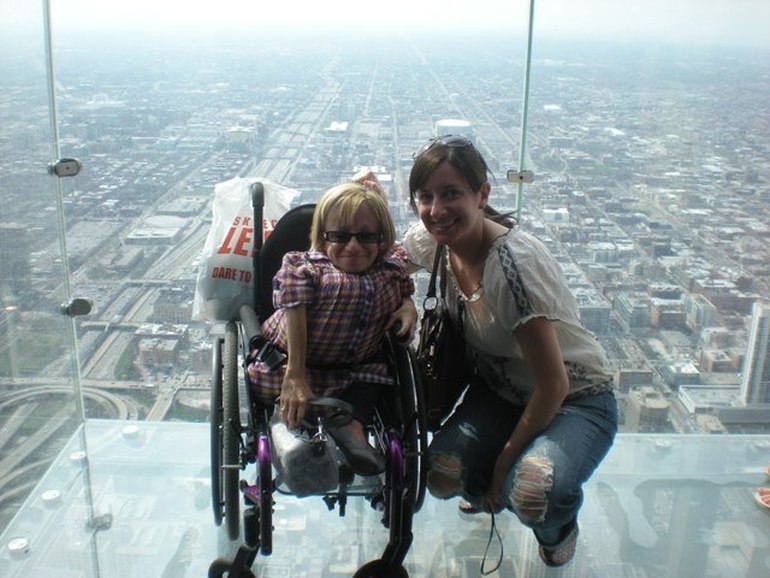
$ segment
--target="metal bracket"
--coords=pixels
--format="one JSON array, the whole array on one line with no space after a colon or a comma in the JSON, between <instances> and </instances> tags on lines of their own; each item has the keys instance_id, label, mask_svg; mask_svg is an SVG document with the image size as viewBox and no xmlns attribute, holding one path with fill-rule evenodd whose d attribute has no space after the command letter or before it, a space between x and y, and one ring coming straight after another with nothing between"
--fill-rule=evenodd
<instances>
[{"instance_id":1,"label":"metal bracket","mask_svg":"<svg viewBox=\"0 0 770 578\"><path fill-rule=\"evenodd\" d=\"M95 516L87 522L87 528L94 530L94 532L108 530L111 528L113 520L112 514L108 512L104 514Z\"/></svg>"},{"instance_id":2,"label":"metal bracket","mask_svg":"<svg viewBox=\"0 0 770 578\"><path fill-rule=\"evenodd\" d=\"M534 180L534 175L533 171L527 170L520 171L512 170L507 170L507 181L513 183L518 183L531 184Z\"/></svg>"},{"instance_id":3,"label":"metal bracket","mask_svg":"<svg viewBox=\"0 0 770 578\"><path fill-rule=\"evenodd\" d=\"M77 159L71 158L63 158L56 161L49 163L48 168L49 173L61 178L64 177L69 177L76 176L80 171L83 165Z\"/></svg>"},{"instance_id":4,"label":"metal bracket","mask_svg":"<svg viewBox=\"0 0 770 578\"><path fill-rule=\"evenodd\" d=\"M67 303L61 304L61 312L66 315L73 318L77 316L81 316L89 314L91 311L94 303L90 300L82 298L73 298Z\"/></svg>"}]
</instances>

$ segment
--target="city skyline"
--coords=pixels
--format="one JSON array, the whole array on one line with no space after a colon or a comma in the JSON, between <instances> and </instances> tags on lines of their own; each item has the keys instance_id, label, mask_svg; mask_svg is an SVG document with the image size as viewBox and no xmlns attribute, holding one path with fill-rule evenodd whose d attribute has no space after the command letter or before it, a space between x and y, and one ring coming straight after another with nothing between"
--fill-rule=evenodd
<instances>
[{"instance_id":1,"label":"city skyline","mask_svg":"<svg viewBox=\"0 0 770 578\"><path fill-rule=\"evenodd\" d=\"M403 191L412 151L433 132L438 119L465 118L489 161L495 180L493 203L500 208L512 207L515 192L504 176L517 155L518 70L495 76L507 66L504 42L469 51L454 60L428 39L364 56L353 45L327 44L307 56L300 45L279 49L268 44L207 53L205 47L146 46L132 50L91 50L92 38L63 49L57 75L63 153L83 160L83 173L65 184L64 209L69 228L67 243L77 291L99 291L91 323L83 323L84 338L113 326L133 328L154 318L149 307L139 319L125 317L128 296L116 301L95 284L96 274L118 276L151 266L150 278L176 283L190 281L189 265L198 246L192 236L165 257L166 245L205 231L206 206L214 184L238 174L264 177L299 189L309 201L328 184L349 178L355 165L379 166L389 178L394 214L401 230L413 219ZM697 331L712 324L739 327L753 293L766 291L768 275L762 259L762 184L767 177L761 152L767 145L752 127L763 116L762 91L746 90L743 83L722 80L752 78L762 59L757 55L736 65L733 51L680 51L675 60L641 49L605 54L576 43L548 50L564 59L539 56L535 62L528 163L537 180L525 189L523 225L545 237L562 263L581 302L584 323L609 343L617 367L654 366L674 388L682 377L662 367L685 359L737 379L744 327L730 343L698 344ZM686 328L694 336L648 346L649 331ZM720 141L711 139L710 114L730 110L730 122L720 127ZM699 89L696 102L688 85L712 74L720 70L719 83ZM620 74L642 62L649 86ZM99 384L109 383L113 365L99 364L100 374L84 374ZM719 300L720 322L705 312L718 307L694 299L699 292ZM94 249L119 234L117 253L98 254ZM668 106L652 106L655 85L669 95ZM157 210L186 224L163 223L152 233ZM40 258L36 247L16 252L19 262ZM6 207L8 214L27 214L26 199ZM754 139L754 148L723 144L742 141ZM711 282L709 270L719 263L718 283ZM723 214L733 213L733 227L724 227ZM629 342L637 341L652 351L638 352ZM177 312L157 320L184 321ZM734 303L725 301L719 292L735 293ZM206 338L194 340L194 352L205 346ZM163 239L158 246L140 247L150 239ZM461 82L452 71L458 71L475 82ZM741 252L730 241L741 232ZM701 351L716 351L703 361ZM645 280L662 287L644 288ZM391 82L400 75L410 82ZM163 356L148 350L146 358Z\"/></svg>"},{"instance_id":2,"label":"city skyline","mask_svg":"<svg viewBox=\"0 0 770 578\"><path fill-rule=\"evenodd\" d=\"M191 2L139 0L129 3L93 0L59 0L51 5L54 33L72 31L106 32L119 30L127 33L140 31L160 33L184 30L202 32L249 32L257 34L304 32L308 31L368 35L441 31L506 31L517 33L526 33L530 2L526 0L480 0L471 4L461 0L427 1L418 3L396 0L382 6L339 0L320 3L309 0L267 3L244 0L224 0L215 4L199 0ZM764 25L770 18L770 4L761 0L673 0L645 0L633 2L543 0L535 3L534 31L537 39L571 39L616 40L689 44L728 44L770 48L770 41ZM28 26L40 18L40 4L30 3L23 7L0 6L0 19L12 26Z\"/></svg>"}]
</instances>

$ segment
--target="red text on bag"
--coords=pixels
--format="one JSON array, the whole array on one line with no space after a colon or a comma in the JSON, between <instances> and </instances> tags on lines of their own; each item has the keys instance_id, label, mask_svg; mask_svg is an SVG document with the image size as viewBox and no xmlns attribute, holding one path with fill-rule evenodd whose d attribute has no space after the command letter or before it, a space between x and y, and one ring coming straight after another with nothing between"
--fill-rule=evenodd
<instances>
[{"instance_id":1,"label":"red text on bag","mask_svg":"<svg viewBox=\"0 0 770 578\"><path fill-rule=\"evenodd\" d=\"M270 235L274 229L278 219L263 219L263 241L267 240Z\"/></svg>"},{"instance_id":2,"label":"red text on bag","mask_svg":"<svg viewBox=\"0 0 770 578\"><path fill-rule=\"evenodd\" d=\"M211 275L212 278L227 279L239 281L247 283L251 282L252 272L247 270L243 270L227 267L213 267Z\"/></svg>"},{"instance_id":3,"label":"red text on bag","mask_svg":"<svg viewBox=\"0 0 770 578\"><path fill-rule=\"evenodd\" d=\"M246 246L252 242L253 227L251 225L251 218L236 216L220 247L219 247L216 254L232 254L246 256L250 253Z\"/></svg>"}]
</instances>

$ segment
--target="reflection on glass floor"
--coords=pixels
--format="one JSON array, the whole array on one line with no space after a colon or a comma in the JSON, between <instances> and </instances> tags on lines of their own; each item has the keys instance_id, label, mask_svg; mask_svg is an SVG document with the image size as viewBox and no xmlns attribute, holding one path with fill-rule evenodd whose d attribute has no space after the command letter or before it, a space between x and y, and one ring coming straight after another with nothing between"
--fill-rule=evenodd
<instances>
[{"instance_id":1,"label":"reflection on glass floor","mask_svg":"<svg viewBox=\"0 0 770 578\"><path fill-rule=\"evenodd\" d=\"M210 501L208 424L90 421L76 434L0 538L0 577L44 577L174 578L206 576L212 559L233 556L239 544L228 541L223 528L215 528ZM505 577L674 578L765 578L770 575L770 512L759 507L752 496L759 486L770 486L763 469L770 463L770 439L757 436L719 436L697 437L621 435L609 456L587 486L576 559L560 570L547 569L539 559L533 537L511 514L497 517L504 544L503 564L493 576ZM297 499L277 494L273 556L257 558L252 569L258 577L325 578L351 576L358 567L380 555L388 538L377 514L363 498L350 499L345 518L327 510L320 498ZM414 520L415 540L404 565L412 578L479 577L479 569L490 532L489 515L459 515L455 502L439 502L429 498ZM499 557L495 541L488 555L488 564Z\"/></svg>"}]
</instances>

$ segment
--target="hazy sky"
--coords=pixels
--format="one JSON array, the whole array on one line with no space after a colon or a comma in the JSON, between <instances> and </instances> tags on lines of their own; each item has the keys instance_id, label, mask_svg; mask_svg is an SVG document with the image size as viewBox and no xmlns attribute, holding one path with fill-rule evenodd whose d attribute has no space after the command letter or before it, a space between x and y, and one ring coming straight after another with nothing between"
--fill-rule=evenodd
<instances>
[{"instance_id":1,"label":"hazy sky","mask_svg":"<svg viewBox=\"0 0 770 578\"><path fill-rule=\"evenodd\" d=\"M504 28L524 31L530 0L384 0L378 3L355 0L86 0L51 0L54 26L115 29L194 27L261 30L340 27L361 30L394 29L424 31L453 28L475 29ZM535 33L544 36L575 36L699 42L735 43L770 47L770 33L766 30L770 19L770 0L535 0ZM0 16L6 19L11 16L7 0L0 0ZM13 2L26 5L18 10L40 10L37 2Z\"/></svg>"}]
</instances>

